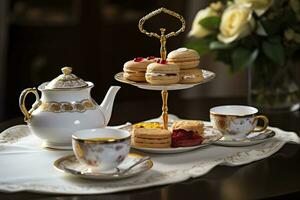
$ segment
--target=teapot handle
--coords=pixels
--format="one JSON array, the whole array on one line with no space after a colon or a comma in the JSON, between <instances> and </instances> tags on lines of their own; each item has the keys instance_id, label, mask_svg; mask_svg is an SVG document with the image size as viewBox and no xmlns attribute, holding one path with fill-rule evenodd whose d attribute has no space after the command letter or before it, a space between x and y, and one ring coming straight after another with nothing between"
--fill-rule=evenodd
<instances>
[{"instance_id":1,"label":"teapot handle","mask_svg":"<svg viewBox=\"0 0 300 200\"><path fill-rule=\"evenodd\" d=\"M19 98L19 105L20 109L24 115L24 120L25 122L29 122L32 116L32 112L38 108L41 103L40 98L38 92L36 88L28 88L24 90L23 90ZM28 111L26 107L25 102L26 98L29 93L33 93L34 94L36 99L33 105L32 104L32 108Z\"/></svg>"}]
</instances>

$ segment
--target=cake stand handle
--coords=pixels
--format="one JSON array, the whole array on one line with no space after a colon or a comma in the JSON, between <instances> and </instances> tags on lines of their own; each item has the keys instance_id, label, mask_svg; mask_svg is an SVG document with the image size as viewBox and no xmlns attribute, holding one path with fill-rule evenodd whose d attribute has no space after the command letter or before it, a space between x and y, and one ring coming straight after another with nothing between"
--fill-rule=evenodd
<instances>
[{"instance_id":1,"label":"cake stand handle","mask_svg":"<svg viewBox=\"0 0 300 200\"><path fill-rule=\"evenodd\" d=\"M162 96L162 117L163 121L164 129L168 129L168 102L167 104L168 98L168 91L166 90L162 90L161 94Z\"/></svg>"}]
</instances>

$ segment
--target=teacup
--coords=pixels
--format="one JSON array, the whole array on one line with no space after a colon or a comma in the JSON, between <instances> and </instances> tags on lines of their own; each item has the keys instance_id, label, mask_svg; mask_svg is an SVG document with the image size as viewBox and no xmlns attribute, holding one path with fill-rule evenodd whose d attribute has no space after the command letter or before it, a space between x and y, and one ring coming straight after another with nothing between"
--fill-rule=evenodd
<instances>
[{"instance_id":1,"label":"teacup","mask_svg":"<svg viewBox=\"0 0 300 200\"><path fill-rule=\"evenodd\" d=\"M72 136L72 145L74 153L79 162L87 167L90 171L95 172L99 172L115 170L117 166L121 164L123 160L127 157L130 149L130 133L127 131L117 129L107 128L99 128L97 129L88 129L82 130L75 132Z\"/></svg>"},{"instance_id":2,"label":"teacup","mask_svg":"<svg viewBox=\"0 0 300 200\"><path fill-rule=\"evenodd\" d=\"M225 138L232 139L242 139L246 137L249 133L254 132L259 132L263 131L267 128L269 120L266 116L262 115L257 115L258 109L249 106L235 105L227 105L225 106L221 106L215 107L210 109L210 120L212 124L213 128L217 129L223 133ZM263 127L257 127L257 123L259 119L263 120Z\"/></svg>"}]
</instances>

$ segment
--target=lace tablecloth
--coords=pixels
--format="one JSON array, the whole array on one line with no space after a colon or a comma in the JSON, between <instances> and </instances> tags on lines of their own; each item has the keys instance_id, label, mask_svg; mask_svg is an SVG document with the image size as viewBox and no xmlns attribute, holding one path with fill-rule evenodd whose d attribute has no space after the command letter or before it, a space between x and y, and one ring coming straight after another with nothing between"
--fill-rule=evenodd
<instances>
[{"instance_id":1,"label":"lace tablecloth","mask_svg":"<svg viewBox=\"0 0 300 200\"><path fill-rule=\"evenodd\" d=\"M276 152L287 142L300 143L299 137L293 132L288 132L275 128L269 127L276 132L276 136L272 139L264 143L246 147L226 147L211 145L207 147L188 152L176 154L151 154L154 165L151 170L138 176L127 179L115 181L98 181L81 179L76 177L65 175L54 169L53 162L60 157L73 153L70 151L53 151L44 149L40 147L40 140L30 133L29 128L25 125L19 125L6 130L0 134L0 191L7 192L29 191L33 192L42 193L79 194L99 194L116 192L156 186L184 181L191 178L198 177L205 174L218 165L234 166L247 164L270 156Z\"/></svg>"}]
</instances>

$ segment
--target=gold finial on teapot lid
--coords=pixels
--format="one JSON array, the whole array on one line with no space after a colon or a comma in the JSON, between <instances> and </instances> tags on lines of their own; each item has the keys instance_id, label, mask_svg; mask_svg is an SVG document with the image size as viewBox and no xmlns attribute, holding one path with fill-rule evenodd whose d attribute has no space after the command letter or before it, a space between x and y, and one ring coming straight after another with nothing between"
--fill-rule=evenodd
<instances>
[{"instance_id":1,"label":"gold finial on teapot lid","mask_svg":"<svg viewBox=\"0 0 300 200\"><path fill-rule=\"evenodd\" d=\"M62 67L61 70L63 74L60 75L48 83L45 87L47 89L67 89L78 88L82 88L88 86L88 83L87 83L82 79L73 74L72 73L72 67Z\"/></svg>"},{"instance_id":2,"label":"gold finial on teapot lid","mask_svg":"<svg viewBox=\"0 0 300 200\"><path fill-rule=\"evenodd\" d=\"M61 70L64 75L68 75L72 73L72 67L66 67L68 66L61 68Z\"/></svg>"}]
</instances>

